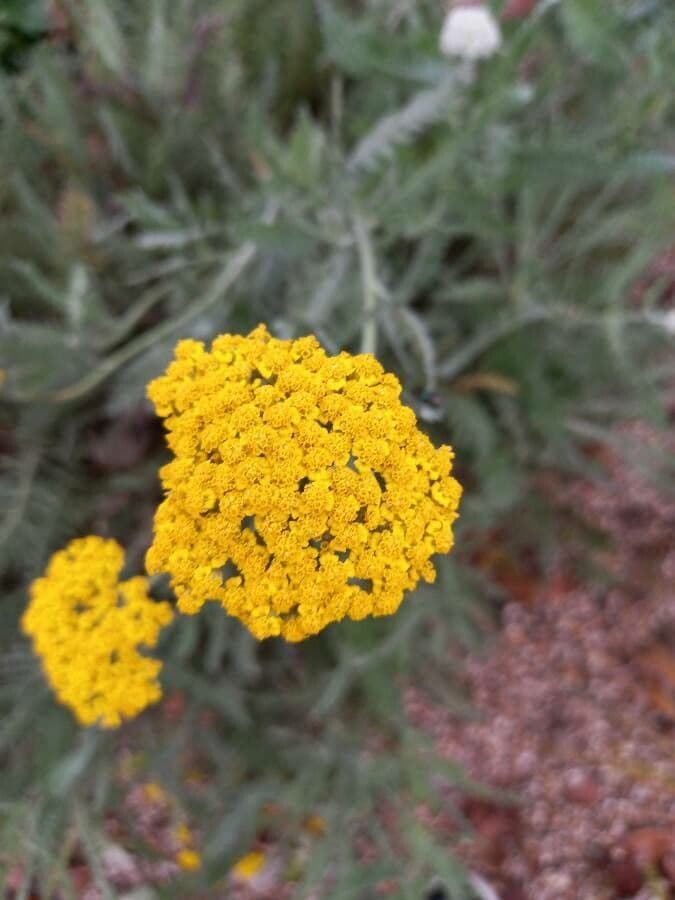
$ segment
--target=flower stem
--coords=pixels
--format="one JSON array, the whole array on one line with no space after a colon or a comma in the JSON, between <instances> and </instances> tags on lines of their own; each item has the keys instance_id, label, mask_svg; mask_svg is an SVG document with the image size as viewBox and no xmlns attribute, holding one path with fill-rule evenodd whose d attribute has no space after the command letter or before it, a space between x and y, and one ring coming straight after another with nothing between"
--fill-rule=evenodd
<instances>
[{"instance_id":1,"label":"flower stem","mask_svg":"<svg viewBox=\"0 0 675 900\"><path fill-rule=\"evenodd\" d=\"M374 254L368 230L361 214L354 214L354 233L360 261L363 298L363 323L361 349L362 353L376 354L377 338L377 324L376 320L377 308L377 283Z\"/></svg>"}]
</instances>

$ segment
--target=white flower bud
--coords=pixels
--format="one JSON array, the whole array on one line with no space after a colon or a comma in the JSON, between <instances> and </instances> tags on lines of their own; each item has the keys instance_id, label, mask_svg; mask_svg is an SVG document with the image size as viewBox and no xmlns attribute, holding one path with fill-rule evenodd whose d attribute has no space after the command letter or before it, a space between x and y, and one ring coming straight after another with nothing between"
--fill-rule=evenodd
<instances>
[{"instance_id":1,"label":"white flower bud","mask_svg":"<svg viewBox=\"0 0 675 900\"><path fill-rule=\"evenodd\" d=\"M439 44L441 52L445 55L458 57L471 62L488 57L495 53L501 45L501 35L498 23L489 9L482 5L455 6L447 13L441 31Z\"/></svg>"}]
</instances>

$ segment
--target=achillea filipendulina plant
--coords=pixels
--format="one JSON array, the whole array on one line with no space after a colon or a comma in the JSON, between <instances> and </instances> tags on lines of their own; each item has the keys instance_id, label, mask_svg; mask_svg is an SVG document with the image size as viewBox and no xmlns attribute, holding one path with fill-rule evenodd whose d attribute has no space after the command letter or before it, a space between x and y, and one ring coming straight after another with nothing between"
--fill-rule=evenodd
<instances>
[{"instance_id":1,"label":"achillea filipendulina plant","mask_svg":"<svg viewBox=\"0 0 675 900\"><path fill-rule=\"evenodd\" d=\"M155 647L160 632L174 617L169 603L156 602L149 597L147 578L135 577L120 583L119 574L124 562L124 551L115 541L90 536L73 541L51 558L45 575L32 583L30 603L22 619L22 630L32 638L35 651L41 658L45 674L59 700L70 708L82 724L116 728L124 719L133 717L161 697L161 689L157 679L162 663L139 653L139 647Z\"/></svg>"},{"instance_id":2,"label":"achillea filipendulina plant","mask_svg":"<svg viewBox=\"0 0 675 900\"><path fill-rule=\"evenodd\" d=\"M169 572L181 612L196 614L207 600L218 600L228 613L240 619L258 639L277 635L298 642L346 616L355 620L395 613L405 593L421 580L434 581L435 571L429 557L449 551L462 488L451 475L453 453L449 446L435 447L417 427L415 413L400 402L401 384L370 355L329 357L312 336L289 341L272 338L262 324L247 336L223 335L215 339L209 352L201 341L181 340L166 374L150 383L147 393L168 428L168 443L176 457L160 473L166 496L155 516L155 535L146 559L148 573Z\"/></svg>"}]
</instances>

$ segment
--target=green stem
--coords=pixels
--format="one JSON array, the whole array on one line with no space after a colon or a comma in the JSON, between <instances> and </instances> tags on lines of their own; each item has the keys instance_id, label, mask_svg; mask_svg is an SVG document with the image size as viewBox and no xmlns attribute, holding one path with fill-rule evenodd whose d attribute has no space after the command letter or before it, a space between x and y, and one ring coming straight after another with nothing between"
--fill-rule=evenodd
<instances>
[{"instance_id":1,"label":"green stem","mask_svg":"<svg viewBox=\"0 0 675 900\"><path fill-rule=\"evenodd\" d=\"M31 490L41 457L41 445L35 444L21 462L21 468L14 499L8 508L5 516L0 525L0 546L4 545L14 533L16 529L21 523L31 494Z\"/></svg>"},{"instance_id":2,"label":"green stem","mask_svg":"<svg viewBox=\"0 0 675 900\"><path fill-rule=\"evenodd\" d=\"M363 322L361 352L376 355L377 339L377 282L374 253L369 233L361 214L357 213L354 217L354 233L360 261L363 298Z\"/></svg>"}]
</instances>

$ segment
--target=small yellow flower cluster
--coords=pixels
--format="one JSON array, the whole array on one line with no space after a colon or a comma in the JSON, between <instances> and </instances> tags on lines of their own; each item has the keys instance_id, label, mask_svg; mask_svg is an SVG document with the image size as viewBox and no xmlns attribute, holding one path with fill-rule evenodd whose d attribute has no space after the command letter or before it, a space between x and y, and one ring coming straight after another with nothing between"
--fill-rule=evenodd
<instances>
[{"instance_id":1,"label":"small yellow flower cluster","mask_svg":"<svg viewBox=\"0 0 675 900\"><path fill-rule=\"evenodd\" d=\"M197 851L190 849L181 849L177 855L176 860L181 869L188 871L194 871L200 868L202 863L201 855Z\"/></svg>"},{"instance_id":2,"label":"small yellow flower cluster","mask_svg":"<svg viewBox=\"0 0 675 900\"><path fill-rule=\"evenodd\" d=\"M185 871L195 871L203 866L201 854L195 849L196 836L184 820L174 824L176 818L182 818L182 812L175 797L161 785L154 781L148 781L138 787L144 805L149 805L151 812L150 817L140 816L140 822L166 822L170 820L170 832L166 835L161 833L163 829L159 825L160 844L164 844L167 838L172 847L173 857L178 866ZM157 840L157 827L152 834L153 843Z\"/></svg>"},{"instance_id":3,"label":"small yellow flower cluster","mask_svg":"<svg viewBox=\"0 0 675 900\"><path fill-rule=\"evenodd\" d=\"M193 845L194 841L194 837L190 829L183 823L176 828L175 833L175 838L179 848L176 857L176 861L181 868L186 871L194 871L200 868L202 863L201 854L194 849Z\"/></svg>"},{"instance_id":4,"label":"small yellow flower cluster","mask_svg":"<svg viewBox=\"0 0 675 900\"><path fill-rule=\"evenodd\" d=\"M70 707L82 724L116 728L124 718L132 718L162 695L157 678L162 663L139 654L138 646L155 647L161 629L173 619L173 612L168 603L153 601L148 595L147 579L139 576L119 583L119 574L124 562L123 549L114 541L90 536L75 540L52 557L45 575L32 583L30 603L22 619L22 630L32 638L35 651L41 658L46 677L61 702Z\"/></svg>"},{"instance_id":5,"label":"small yellow flower cluster","mask_svg":"<svg viewBox=\"0 0 675 900\"><path fill-rule=\"evenodd\" d=\"M149 384L148 394L159 415L166 419L169 445L176 457L160 473L167 496L156 512L154 541L146 556L148 573L169 572L181 612L195 614L207 600L218 600L227 612L239 618L258 639L278 635L297 642L346 616L356 620L396 612L405 591L436 576L429 557L449 550L462 487L451 476L453 452L447 445L437 449L417 427L415 414L400 402L401 384L370 355L329 357L312 336L290 341L273 339L262 325L246 336L222 335L214 340L210 352L197 340L181 340L166 374Z\"/></svg>"},{"instance_id":6,"label":"small yellow flower cluster","mask_svg":"<svg viewBox=\"0 0 675 900\"><path fill-rule=\"evenodd\" d=\"M304 821L303 826L304 830L315 837L319 837L324 835L326 830L326 823L323 817L316 814L312 814Z\"/></svg>"},{"instance_id":7,"label":"small yellow flower cluster","mask_svg":"<svg viewBox=\"0 0 675 900\"><path fill-rule=\"evenodd\" d=\"M242 881L248 881L254 878L263 868L266 862L266 858L264 853L260 851L251 851L237 861L232 868L231 872L235 879Z\"/></svg>"},{"instance_id":8,"label":"small yellow flower cluster","mask_svg":"<svg viewBox=\"0 0 675 900\"><path fill-rule=\"evenodd\" d=\"M152 781L150 782L146 782L142 787L142 791L144 798L152 804L160 806L168 806L171 801L171 797L163 787L156 782Z\"/></svg>"}]
</instances>

